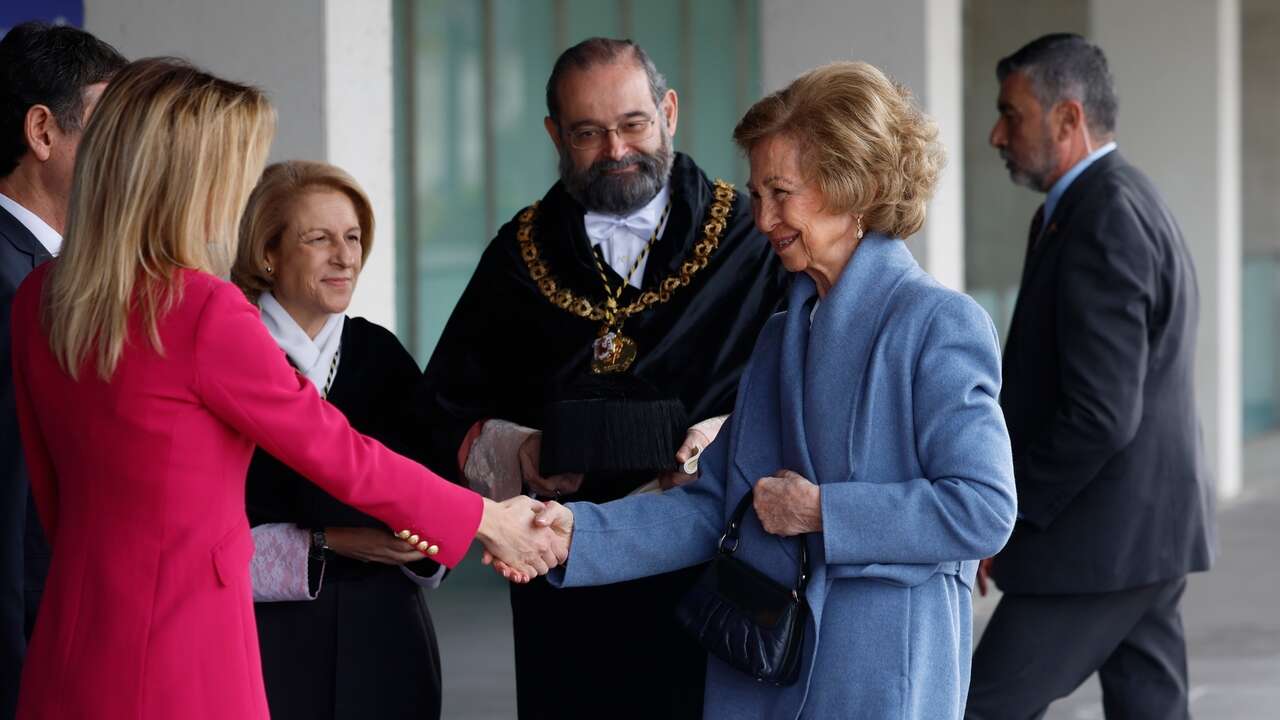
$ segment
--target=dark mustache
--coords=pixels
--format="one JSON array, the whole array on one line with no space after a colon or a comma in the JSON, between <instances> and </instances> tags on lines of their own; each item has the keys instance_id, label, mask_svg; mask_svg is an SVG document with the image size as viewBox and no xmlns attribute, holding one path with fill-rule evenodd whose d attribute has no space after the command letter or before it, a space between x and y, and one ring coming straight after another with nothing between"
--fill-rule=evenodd
<instances>
[{"instance_id":1,"label":"dark mustache","mask_svg":"<svg viewBox=\"0 0 1280 720\"><path fill-rule=\"evenodd\" d=\"M636 165L653 166L657 164L651 159L639 153L634 153L617 160L603 159L597 161L591 165L591 172L597 175L603 174L612 171L624 169Z\"/></svg>"}]
</instances>

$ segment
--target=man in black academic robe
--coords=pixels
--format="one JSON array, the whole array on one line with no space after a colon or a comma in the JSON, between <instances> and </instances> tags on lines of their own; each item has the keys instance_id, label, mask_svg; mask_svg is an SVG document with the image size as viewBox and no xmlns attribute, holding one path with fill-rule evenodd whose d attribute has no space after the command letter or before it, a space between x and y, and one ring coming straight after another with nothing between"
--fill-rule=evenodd
<instances>
[{"instance_id":1,"label":"man in black academic robe","mask_svg":"<svg viewBox=\"0 0 1280 720\"><path fill-rule=\"evenodd\" d=\"M719 428L714 419L731 411L739 379L758 332L783 297L786 273L753 225L749 205L741 193L718 188L688 157L670 150L676 123L676 98L641 49L629 42L596 39L572 47L558 60L549 81L547 129L561 156L561 178L528 215L522 213L505 225L487 249L449 321L425 372L436 471L457 473L473 486L499 496L528 491L563 500L607 501L624 495L653 478L633 474L539 475L538 460L545 405L588 373L603 323L573 312L584 305L604 307L607 285L621 307L670 287L665 297L630 315L615 330L635 342L636 358L628 373L680 402L700 432L690 432L686 445L705 445ZM697 573L696 569L606 587L554 590L541 579L512 589L519 712L521 718L700 718L706 654L675 622L674 606ZM716 241L704 267L692 261L708 239ZM556 282L550 299L543 271ZM639 241L625 248L628 231ZM708 221L727 212L723 224Z\"/></svg>"}]
</instances>

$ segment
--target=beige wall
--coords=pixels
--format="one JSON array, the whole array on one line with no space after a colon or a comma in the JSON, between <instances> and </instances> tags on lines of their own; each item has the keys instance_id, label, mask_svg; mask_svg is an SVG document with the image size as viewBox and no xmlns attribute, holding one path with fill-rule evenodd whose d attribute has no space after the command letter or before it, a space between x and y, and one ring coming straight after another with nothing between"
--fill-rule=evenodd
<instances>
[{"instance_id":1,"label":"beige wall","mask_svg":"<svg viewBox=\"0 0 1280 720\"><path fill-rule=\"evenodd\" d=\"M1200 303L1196 366L1197 403L1204 432L1206 457L1220 494L1229 498L1241 489L1241 278L1240 17L1238 0L1092 0L1090 16L1092 35L1107 53L1115 78L1120 104L1118 142L1126 157L1149 175L1164 196L1183 231L1196 266Z\"/></svg>"},{"instance_id":2,"label":"beige wall","mask_svg":"<svg viewBox=\"0 0 1280 720\"><path fill-rule=\"evenodd\" d=\"M392 148L391 0L85 0L85 27L132 59L157 55L180 55L218 75L260 86L269 94L278 114L278 129L270 160L299 159L321 160L342 166L364 186L374 204L378 243L361 276L349 314L362 316L395 330L395 229Z\"/></svg>"},{"instance_id":3,"label":"beige wall","mask_svg":"<svg viewBox=\"0 0 1280 720\"><path fill-rule=\"evenodd\" d=\"M862 60L875 65L912 90L922 107L939 123L940 140L948 152L948 163L929 208L927 224L906 243L920 263L941 282L957 289L964 287L964 215L961 25L961 0L901 0L893 3L879 0L760 0L761 75L764 92L777 90L808 69L837 60Z\"/></svg>"},{"instance_id":4,"label":"beige wall","mask_svg":"<svg viewBox=\"0 0 1280 720\"><path fill-rule=\"evenodd\" d=\"M1205 433L1207 463L1224 497L1238 492L1240 479L1241 356L1240 351L1240 27L1236 0L1046 0L1034 3L1011 0L972 0L966 4L965 71L966 166L965 171L967 288L994 309L998 327L1007 328L1024 255L1027 223L1044 194L1014 187L986 138L995 116L994 101L999 89L993 73L998 59L1045 32L1080 32L1099 44L1108 55L1120 102L1117 142L1125 156L1150 175L1162 192L1183 229L1194 258L1200 283L1201 322L1197 352L1197 398ZM1280 168L1259 143L1245 157L1257 155L1258 190L1278 187L1262 176ZM1247 31L1262 33L1255 52L1274 53L1274 31L1268 36L1260 25ZM1277 124L1264 116L1248 120L1263 129ZM1278 203L1272 203L1263 212L1275 212ZM1263 142L1275 142L1274 132Z\"/></svg>"},{"instance_id":5,"label":"beige wall","mask_svg":"<svg viewBox=\"0 0 1280 720\"><path fill-rule=\"evenodd\" d=\"M1000 89L994 73L997 61L1035 38L1050 32L1088 33L1088 0L1056 0L1031 3L1024 0L976 0L965 3L964 74L964 138L965 252L966 286L971 292L989 292L996 302L991 308L1002 339L1011 316L1026 246L1027 228L1044 195L1013 184L997 152L986 141L996 117L995 104Z\"/></svg>"},{"instance_id":6,"label":"beige wall","mask_svg":"<svg viewBox=\"0 0 1280 720\"><path fill-rule=\"evenodd\" d=\"M85 28L113 45L130 59L159 55L179 55L223 77L260 86L270 94L280 119L271 159L324 157L326 124L323 109L323 65L325 57L323 15L324 0L289 0L288 4L254 0L85 0Z\"/></svg>"}]
</instances>

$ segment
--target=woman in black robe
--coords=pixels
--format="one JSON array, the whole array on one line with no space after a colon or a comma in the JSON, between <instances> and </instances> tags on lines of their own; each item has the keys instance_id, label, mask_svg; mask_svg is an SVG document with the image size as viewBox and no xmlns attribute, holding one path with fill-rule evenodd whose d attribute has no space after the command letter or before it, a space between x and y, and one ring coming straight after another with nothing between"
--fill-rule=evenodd
<instances>
[{"instance_id":1,"label":"woman in black robe","mask_svg":"<svg viewBox=\"0 0 1280 720\"><path fill-rule=\"evenodd\" d=\"M400 539L377 520L341 503L260 449L253 456L247 479L248 512L257 545L252 566L263 674L273 719L439 718L441 678L438 647L423 593L441 578L443 569L413 548L419 538ZM262 311L263 320L291 362L357 429L400 453L422 462L427 454L422 420L415 416L412 400L422 378L416 362L389 330L362 319L343 315L372 242L373 216L367 196L345 172L326 164L295 161L268 166L245 211L234 279Z\"/></svg>"}]
</instances>

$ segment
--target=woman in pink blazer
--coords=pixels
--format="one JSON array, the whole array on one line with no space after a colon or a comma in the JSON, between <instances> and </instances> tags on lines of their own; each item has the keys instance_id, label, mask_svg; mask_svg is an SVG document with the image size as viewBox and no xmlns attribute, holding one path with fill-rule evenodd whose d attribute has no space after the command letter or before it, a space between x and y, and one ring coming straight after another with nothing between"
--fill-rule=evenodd
<instances>
[{"instance_id":1,"label":"woman in pink blazer","mask_svg":"<svg viewBox=\"0 0 1280 720\"><path fill-rule=\"evenodd\" d=\"M222 279L234 257L237 219L263 166L274 127L274 114L260 91L218 79L177 61L157 59L135 62L114 78L84 136L77 163L66 242L61 258L32 274L16 294L13 313L13 360L21 432L38 509L53 549L50 575L24 669L18 712L20 718L99 719L267 718L248 570L253 545L245 514L245 473L256 443L335 496L399 529L421 552L450 567L462 558L473 538L536 573L554 563L546 528L533 523L539 505L526 498L498 506L431 473L350 429L343 415L320 398L313 385L293 371L240 290Z\"/></svg>"}]
</instances>

